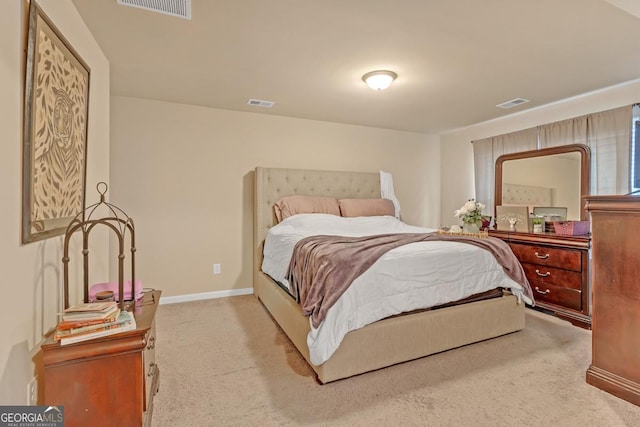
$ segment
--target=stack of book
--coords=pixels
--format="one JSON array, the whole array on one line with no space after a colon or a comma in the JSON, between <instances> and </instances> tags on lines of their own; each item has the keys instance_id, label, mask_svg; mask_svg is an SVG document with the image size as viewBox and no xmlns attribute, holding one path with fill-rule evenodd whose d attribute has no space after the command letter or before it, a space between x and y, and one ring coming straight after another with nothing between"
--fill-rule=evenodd
<instances>
[{"instance_id":1,"label":"stack of book","mask_svg":"<svg viewBox=\"0 0 640 427\"><path fill-rule=\"evenodd\" d=\"M103 302L81 303L65 309L62 315L62 321L58 324L54 333L54 339L60 341L61 345L70 344L115 334L135 329L136 325L135 319L132 313L128 311L121 311L117 302L111 301Z\"/></svg>"}]
</instances>

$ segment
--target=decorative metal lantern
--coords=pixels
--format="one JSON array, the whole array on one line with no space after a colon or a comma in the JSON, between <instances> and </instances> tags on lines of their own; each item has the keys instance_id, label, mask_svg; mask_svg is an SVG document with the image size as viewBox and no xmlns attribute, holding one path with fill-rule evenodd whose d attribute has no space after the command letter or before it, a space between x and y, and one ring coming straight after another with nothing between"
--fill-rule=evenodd
<instances>
[{"instance_id":1,"label":"decorative metal lantern","mask_svg":"<svg viewBox=\"0 0 640 427\"><path fill-rule=\"evenodd\" d=\"M118 241L118 294L117 298L121 310L126 310L124 285L125 238L128 230L130 235L131 267L131 281L130 279L132 301L135 301L135 231L133 220L120 208L105 201L105 195L109 186L104 182L100 182L95 186L100 196L100 201L86 208L72 219L66 230L64 241L64 253L62 261L64 268L64 308L69 308L69 243L74 233L78 232L82 233L83 276L84 302L89 302L89 234L97 226L106 226L114 232ZM99 211L106 212L106 216L96 217Z\"/></svg>"}]
</instances>

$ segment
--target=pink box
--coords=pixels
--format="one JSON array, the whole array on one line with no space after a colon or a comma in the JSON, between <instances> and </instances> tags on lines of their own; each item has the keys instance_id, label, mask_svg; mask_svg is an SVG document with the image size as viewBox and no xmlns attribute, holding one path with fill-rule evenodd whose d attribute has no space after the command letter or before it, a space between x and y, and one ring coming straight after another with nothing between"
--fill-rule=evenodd
<instances>
[{"instance_id":1,"label":"pink box","mask_svg":"<svg viewBox=\"0 0 640 427\"><path fill-rule=\"evenodd\" d=\"M562 221L560 222L556 221L553 222L554 228L555 233L559 235L577 236L589 234L590 230L590 225L589 221Z\"/></svg>"},{"instance_id":2,"label":"pink box","mask_svg":"<svg viewBox=\"0 0 640 427\"><path fill-rule=\"evenodd\" d=\"M113 291L114 295L115 301L119 301L119 289L118 282L104 282L102 283L98 283L90 286L89 293L89 301L91 302L95 301L96 293L104 291ZM132 297L131 280L124 280L123 286L124 288L124 300L129 301L133 299ZM135 280L134 285L135 295L135 299L138 300L143 296L143 288L141 280Z\"/></svg>"}]
</instances>

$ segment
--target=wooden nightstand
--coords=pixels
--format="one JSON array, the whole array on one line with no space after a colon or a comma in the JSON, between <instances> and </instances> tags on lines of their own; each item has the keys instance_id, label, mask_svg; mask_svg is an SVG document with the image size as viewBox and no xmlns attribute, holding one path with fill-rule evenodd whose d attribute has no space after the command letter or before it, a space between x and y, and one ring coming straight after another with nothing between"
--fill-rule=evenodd
<instances>
[{"instance_id":1,"label":"wooden nightstand","mask_svg":"<svg viewBox=\"0 0 640 427\"><path fill-rule=\"evenodd\" d=\"M50 336L42 346L42 351L44 394L44 404L64 406L65 426L69 427L102 426L150 426L153 406L153 398L159 387L159 370L155 361L155 317L161 291L146 291L143 299L136 304L134 312L137 328L131 331L74 344L62 346Z\"/></svg>"}]
</instances>

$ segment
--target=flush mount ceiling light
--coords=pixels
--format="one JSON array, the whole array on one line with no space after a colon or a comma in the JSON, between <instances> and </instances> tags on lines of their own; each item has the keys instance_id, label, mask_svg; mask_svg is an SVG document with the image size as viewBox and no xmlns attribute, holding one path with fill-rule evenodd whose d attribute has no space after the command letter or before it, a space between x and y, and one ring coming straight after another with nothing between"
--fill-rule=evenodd
<instances>
[{"instance_id":1,"label":"flush mount ceiling light","mask_svg":"<svg viewBox=\"0 0 640 427\"><path fill-rule=\"evenodd\" d=\"M371 89L380 91L385 89L389 87L393 81L397 78L397 74L394 72L386 70L377 70L365 74L362 78L363 80Z\"/></svg>"}]
</instances>

